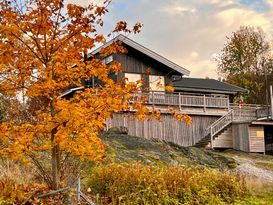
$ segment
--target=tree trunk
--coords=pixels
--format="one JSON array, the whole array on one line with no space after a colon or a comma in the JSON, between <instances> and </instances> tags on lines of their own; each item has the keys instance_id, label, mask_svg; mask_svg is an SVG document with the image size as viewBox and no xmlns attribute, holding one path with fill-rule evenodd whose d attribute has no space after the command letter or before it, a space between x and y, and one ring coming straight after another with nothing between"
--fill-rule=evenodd
<instances>
[{"instance_id":1,"label":"tree trunk","mask_svg":"<svg viewBox=\"0 0 273 205\"><path fill-rule=\"evenodd\" d=\"M55 190L59 188L60 180L60 148L58 144L55 144L55 135L57 131L57 128L54 128L51 133L51 142L53 145L51 152L51 161L52 179L52 186L51 188Z\"/></svg>"},{"instance_id":2,"label":"tree trunk","mask_svg":"<svg viewBox=\"0 0 273 205\"><path fill-rule=\"evenodd\" d=\"M59 154L60 156L59 149L59 145L55 145L52 149L52 157L51 161L52 173L52 189L56 190L57 189L59 188L60 178L60 159Z\"/></svg>"},{"instance_id":3,"label":"tree trunk","mask_svg":"<svg viewBox=\"0 0 273 205\"><path fill-rule=\"evenodd\" d=\"M52 179L52 184L51 188L55 190L56 190L59 188L60 180L60 163L61 165L60 158L60 149L59 145L56 141L55 136L57 132L57 127L56 127L51 130L51 142L52 146L51 153L51 161ZM51 116L54 117L55 115L54 103L52 100L50 104L51 112Z\"/></svg>"}]
</instances>

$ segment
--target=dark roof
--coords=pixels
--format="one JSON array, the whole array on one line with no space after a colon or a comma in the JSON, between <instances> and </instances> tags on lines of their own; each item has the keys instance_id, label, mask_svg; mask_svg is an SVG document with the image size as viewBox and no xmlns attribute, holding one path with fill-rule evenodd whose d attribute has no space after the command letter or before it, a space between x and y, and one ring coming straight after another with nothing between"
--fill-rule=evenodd
<instances>
[{"instance_id":1,"label":"dark roof","mask_svg":"<svg viewBox=\"0 0 273 205\"><path fill-rule=\"evenodd\" d=\"M245 89L228 83L219 81L214 79L210 79L192 78L182 78L181 80L173 82L173 85L176 90L179 91L206 92L211 93L209 92L216 93L220 93L233 94L245 92L249 91Z\"/></svg>"},{"instance_id":2,"label":"dark roof","mask_svg":"<svg viewBox=\"0 0 273 205\"><path fill-rule=\"evenodd\" d=\"M140 44L121 34L119 35L102 46L91 52L92 56L93 55L99 52L101 49L106 47L110 45L114 42L116 41L120 41L129 46L148 56L153 59L182 74L183 75L189 76L190 72L190 71L183 67L169 60L153 51L145 47Z\"/></svg>"}]
</instances>

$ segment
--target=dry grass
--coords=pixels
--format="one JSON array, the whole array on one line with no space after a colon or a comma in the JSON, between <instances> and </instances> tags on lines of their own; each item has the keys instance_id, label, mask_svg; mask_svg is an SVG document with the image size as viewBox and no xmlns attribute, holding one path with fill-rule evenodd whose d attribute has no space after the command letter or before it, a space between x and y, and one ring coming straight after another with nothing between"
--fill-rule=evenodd
<instances>
[{"instance_id":1,"label":"dry grass","mask_svg":"<svg viewBox=\"0 0 273 205\"><path fill-rule=\"evenodd\" d=\"M33 167L30 165L12 161L5 159L1 159L0 162L0 178L9 178L13 179L16 183L21 184L27 184L33 182L35 179L35 173Z\"/></svg>"},{"instance_id":2,"label":"dry grass","mask_svg":"<svg viewBox=\"0 0 273 205\"><path fill-rule=\"evenodd\" d=\"M160 168L139 164L113 164L94 168L89 178L88 183L92 189L94 194L100 194L100 199L106 204L114 204L112 205L122 204L126 205L135 204L172 205L181 204L217 204L230 203L234 202L238 199L245 197L248 193L247 187L244 179L240 176L209 169L191 168L173 166L164 168Z\"/></svg>"}]
</instances>

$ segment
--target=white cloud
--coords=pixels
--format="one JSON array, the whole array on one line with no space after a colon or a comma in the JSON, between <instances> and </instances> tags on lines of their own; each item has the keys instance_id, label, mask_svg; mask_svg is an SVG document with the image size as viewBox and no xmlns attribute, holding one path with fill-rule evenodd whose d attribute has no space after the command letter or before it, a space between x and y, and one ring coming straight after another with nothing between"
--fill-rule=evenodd
<instances>
[{"instance_id":1,"label":"white cloud","mask_svg":"<svg viewBox=\"0 0 273 205\"><path fill-rule=\"evenodd\" d=\"M159 0L155 1L147 0L113 0L112 6L109 8L110 12L105 18L106 33L114 27L114 22L121 20L125 20L131 25L136 22L142 22L144 25L143 31L138 35L130 37L147 47L153 50L186 68L192 72L191 76L198 77L204 77L208 76L217 78L216 65L213 56L220 52L226 41L226 36L239 29L240 25L260 26L268 34L273 33L273 4L272 0L264 0L265 4L268 8L263 11L259 11L252 6L240 4L239 0L194 0L190 1L186 0ZM75 2L85 2L74 0L69 0Z\"/></svg>"}]
</instances>

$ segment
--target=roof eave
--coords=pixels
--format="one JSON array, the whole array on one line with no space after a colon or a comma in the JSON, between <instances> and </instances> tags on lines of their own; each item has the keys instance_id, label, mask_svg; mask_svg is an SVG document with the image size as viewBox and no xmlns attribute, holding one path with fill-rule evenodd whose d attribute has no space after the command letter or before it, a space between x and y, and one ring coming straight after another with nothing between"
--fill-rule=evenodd
<instances>
[{"instance_id":1,"label":"roof eave","mask_svg":"<svg viewBox=\"0 0 273 205\"><path fill-rule=\"evenodd\" d=\"M199 92L213 93L226 94L232 94L234 95L241 92L239 91L234 91L220 90L206 89L190 88L178 87L174 86L174 89L180 91L184 91Z\"/></svg>"}]
</instances>

